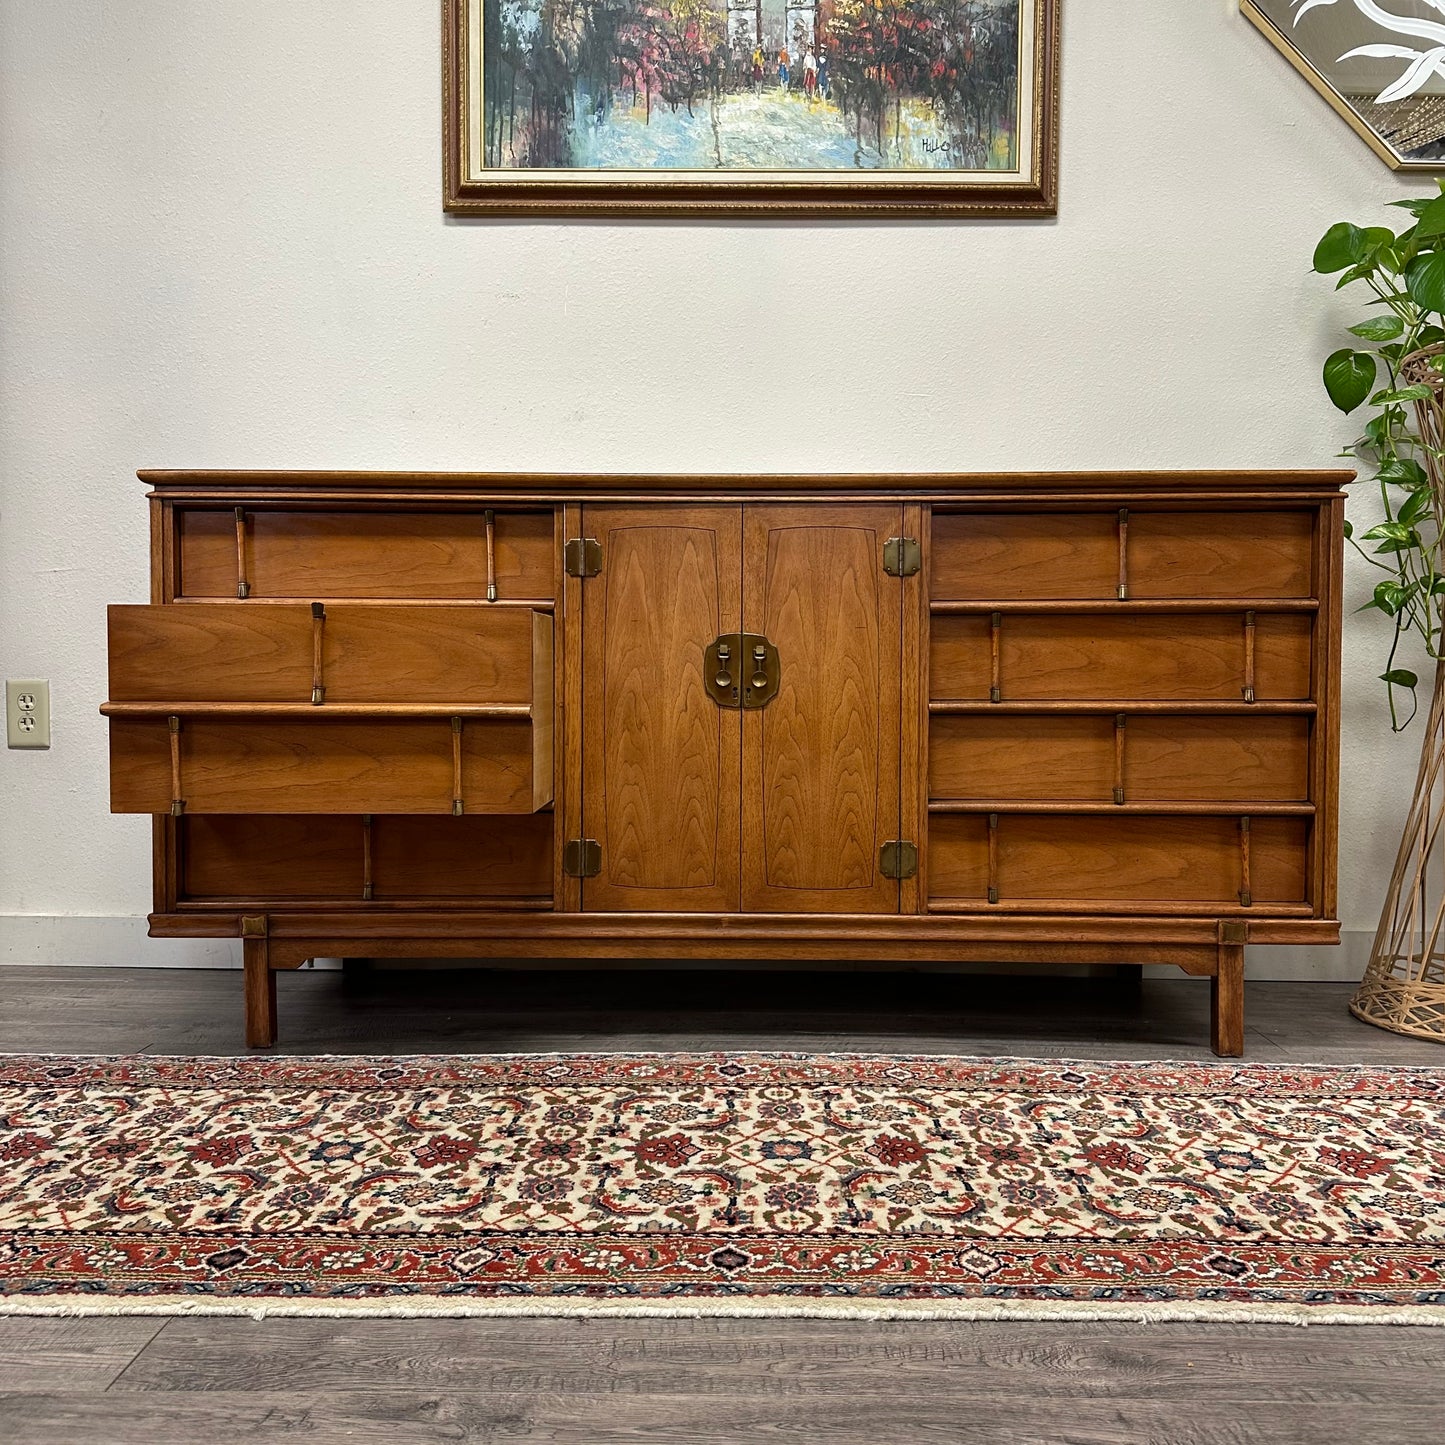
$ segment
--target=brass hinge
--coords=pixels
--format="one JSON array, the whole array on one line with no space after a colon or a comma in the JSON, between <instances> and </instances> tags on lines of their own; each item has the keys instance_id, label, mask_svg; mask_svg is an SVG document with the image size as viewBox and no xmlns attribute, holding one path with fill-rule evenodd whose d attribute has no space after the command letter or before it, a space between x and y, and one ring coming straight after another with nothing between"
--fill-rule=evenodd
<instances>
[{"instance_id":1,"label":"brass hinge","mask_svg":"<svg viewBox=\"0 0 1445 1445\"><path fill-rule=\"evenodd\" d=\"M564 562L567 575L579 578L586 578L598 575L602 569L602 546L596 539L579 537L568 540L564 547Z\"/></svg>"},{"instance_id":2,"label":"brass hinge","mask_svg":"<svg viewBox=\"0 0 1445 1445\"><path fill-rule=\"evenodd\" d=\"M885 574L901 577L913 576L921 570L921 544L917 539L901 537L887 539L883 551L883 563Z\"/></svg>"},{"instance_id":3,"label":"brass hinge","mask_svg":"<svg viewBox=\"0 0 1445 1445\"><path fill-rule=\"evenodd\" d=\"M592 839L576 839L568 842L564 847L563 869L567 876L577 878L586 878L598 875L601 870L601 848L599 843Z\"/></svg>"},{"instance_id":4,"label":"brass hinge","mask_svg":"<svg viewBox=\"0 0 1445 1445\"><path fill-rule=\"evenodd\" d=\"M880 850L880 867L883 877L894 880L902 880L911 878L917 875L918 853L916 845L909 841L896 840L885 843Z\"/></svg>"}]
</instances>

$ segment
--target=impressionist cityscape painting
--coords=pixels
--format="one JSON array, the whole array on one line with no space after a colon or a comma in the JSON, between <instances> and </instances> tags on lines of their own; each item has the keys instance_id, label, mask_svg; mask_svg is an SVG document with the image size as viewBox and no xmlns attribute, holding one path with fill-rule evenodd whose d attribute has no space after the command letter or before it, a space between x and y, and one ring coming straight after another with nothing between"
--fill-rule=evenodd
<instances>
[{"instance_id":1,"label":"impressionist cityscape painting","mask_svg":"<svg viewBox=\"0 0 1445 1445\"><path fill-rule=\"evenodd\" d=\"M1018 170L1029 118L1019 80L1032 39L1034 0L470 0L472 74L478 93L471 133L474 162L486 170L629 172L1012 172Z\"/></svg>"}]
</instances>

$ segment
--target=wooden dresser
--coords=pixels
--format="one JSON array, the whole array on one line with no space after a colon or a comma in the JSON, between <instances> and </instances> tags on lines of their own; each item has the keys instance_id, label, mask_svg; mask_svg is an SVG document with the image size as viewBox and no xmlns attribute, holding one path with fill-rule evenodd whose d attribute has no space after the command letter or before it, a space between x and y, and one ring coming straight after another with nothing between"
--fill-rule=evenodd
<instances>
[{"instance_id":1,"label":"wooden dresser","mask_svg":"<svg viewBox=\"0 0 1445 1445\"><path fill-rule=\"evenodd\" d=\"M275 1042L275 973L316 956L774 960L1167 963L1213 979L1215 1051L1242 1053L1245 943L1334 944L1342 472L748 477L141 472L152 488L152 601L110 609L111 809L155 815L153 936L243 938L248 1044Z\"/></svg>"}]
</instances>

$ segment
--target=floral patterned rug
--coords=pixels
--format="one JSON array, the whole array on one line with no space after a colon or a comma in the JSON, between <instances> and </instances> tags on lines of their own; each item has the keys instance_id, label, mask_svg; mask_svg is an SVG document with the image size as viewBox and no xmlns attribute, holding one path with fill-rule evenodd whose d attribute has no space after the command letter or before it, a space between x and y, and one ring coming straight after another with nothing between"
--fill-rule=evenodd
<instances>
[{"instance_id":1,"label":"floral patterned rug","mask_svg":"<svg viewBox=\"0 0 1445 1445\"><path fill-rule=\"evenodd\" d=\"M1445 1323L1445 1070L772 1055L566 1055L427 1058L0 1058L0 1313L750 1314L882 1317L1252 1319Z\"/></svg>"}]
</instances>

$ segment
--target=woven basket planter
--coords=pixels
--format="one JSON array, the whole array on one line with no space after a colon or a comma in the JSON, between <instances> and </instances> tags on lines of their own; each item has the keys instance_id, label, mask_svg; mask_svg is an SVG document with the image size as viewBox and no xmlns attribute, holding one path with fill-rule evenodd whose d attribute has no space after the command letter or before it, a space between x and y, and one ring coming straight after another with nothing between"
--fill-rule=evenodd
<instances>
[{"instance_id":1,"label":"woven basket planter","mask_svg":"<svg viewBox=\"0 0 1445 1445\"><path fill-rule=\"evenodd\" d=\"M1362 1020L1402 1034L1445 1042L1445 662L1437 665L1415 790L1365 976L1349 1007ZM1445 449L1445 380L1433 364L1445 349L1436 345L1406 357L1400 367L1402 382L1432 386L1434 397L1415 403L1420 433L1427 446L1426 465L1432 487L1436 525L1445 520L1445 482L1437 456Z\"/></svg>"}]
</instances>

